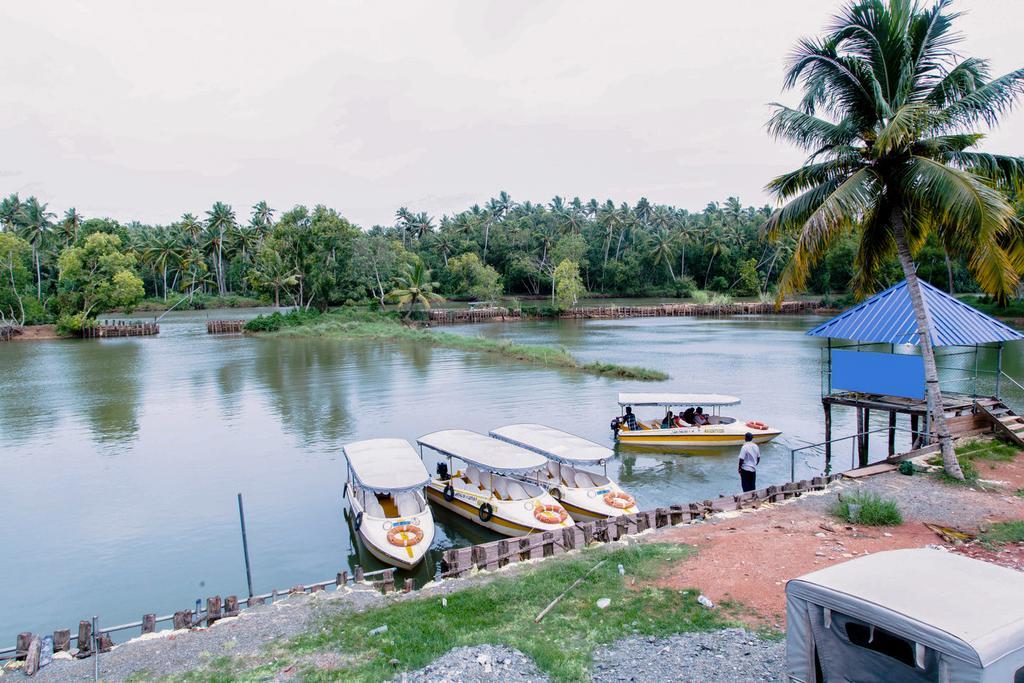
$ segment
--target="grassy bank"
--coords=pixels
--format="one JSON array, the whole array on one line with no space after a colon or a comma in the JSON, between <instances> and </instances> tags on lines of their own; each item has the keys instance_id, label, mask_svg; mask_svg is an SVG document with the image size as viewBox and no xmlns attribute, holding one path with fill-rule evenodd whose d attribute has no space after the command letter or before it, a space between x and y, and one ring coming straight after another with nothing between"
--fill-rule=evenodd
<instances>
[{"instance_id":1,"label":"grassy bank","mask_svg":"<svg viewBox=\"0 0 1024 683\"><path fill-rule=\"evenodd\" d=\"M562 348L539 345L526 345L476 336L461 335L404 325L396 315L356 309L341 309L325 314L299 312L283 315L260 316L247 324L247 330L289 336L318 336L347 339L390 341L402 341L470 352L489 354L548 367L570 369L601 376L648 381L659 381L668 379L667 373L640 367L619 365L597 361L584 363Z\"/></svg>"},{"instance_id":2,"label":"grassy bank","mask_svg":"<svg viewBox=\"0 0 1024 683\"><path fill-rule=\"evenodd\" d=\"M186 301L176 306L174 310L203 310L264 307L269 305L268 301L256 298L237 295L215 296L196 294L191 301ZM133 312L163 312L179 303L181 296L177 295L171 297L166 301L159 297L145 299L133 308Z\"/></svg>"},{"instance_id":3,"label":"grassy bank","mask_svg":"<svg viewBox=\"0 0 1024 683\"><path fill-rule=\"evenodd\" d=\"M421 668L454 647L502 643L525 652L555 681L589 681L589 667L594 648L630 635L663 636L682 632L717 629L732 625L720 610L707 610L697 603L698 590L681 591L651 587L645 584L694 551L690 547L664 544L643 544L614 549L598 548L543 563L535 568L447 595L445 607L438 596L407 600L361 613L343 611L326 618L319 627L270 651L268 661L252 664L225 657L212 662L208 670L189 673L184 681L256 680L292 666L306 680L391 681L399 672ZM549 602L603 560L603 564L570 593L537 625L533 620ZM331 655L332 668L326 670L315 665L325 653ZM599 598L610 598L611 606L603 610L595 605ZM370 634L386 624L386 633ZM618 574L620 563L625 576Z\"/></svg>"}]
</instances>

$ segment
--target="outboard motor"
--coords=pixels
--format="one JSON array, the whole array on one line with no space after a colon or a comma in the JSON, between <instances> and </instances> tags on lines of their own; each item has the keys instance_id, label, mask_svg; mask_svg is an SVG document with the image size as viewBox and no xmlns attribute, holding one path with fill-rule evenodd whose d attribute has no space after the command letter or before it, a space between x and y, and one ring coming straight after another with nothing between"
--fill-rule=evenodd
<instances>
[{"instance_id":1,"label":"outboard motor","mask_svg":"<svg viewBox=\"0 0 1024 683\"><path fill-rule=\"evenodd\" d=\"M610 424L610 427L613 432L617 432L620 426L621 422L621 417L614 417Z\"/></svg>"},{"instance_id":2,"label":"outboard motor","mask_svg":"<svg viewBox=\"0 0 1024 683\"><path fill-rule=\"evenodd\" d=\"M436 471L438 476L442 481L446 481L450 479L447 463L443 462L439 462L436 467Z\"/></svg>"}]
</instances>

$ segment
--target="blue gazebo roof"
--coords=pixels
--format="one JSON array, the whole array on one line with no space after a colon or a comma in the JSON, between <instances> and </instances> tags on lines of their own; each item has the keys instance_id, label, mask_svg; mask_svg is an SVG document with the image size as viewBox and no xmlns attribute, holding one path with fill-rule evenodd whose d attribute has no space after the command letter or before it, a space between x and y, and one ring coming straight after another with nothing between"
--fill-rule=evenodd
<instances>
[{"instance_id":1,"label":"blue gazebo roof","mask_svg":"<svg viewBox=\"0 0 1024 683\"><path fill-rule=\"evenodd\" d=\"M918 345L920 340L907 284L905 280L809 331L808 335L876 343L909 344ZM1021 340L1024 336L1005 324L985 314L927 283L919 280L924 301L931 323L931 338L934 346L970 345Z\"/></svg>"}]
</instances>

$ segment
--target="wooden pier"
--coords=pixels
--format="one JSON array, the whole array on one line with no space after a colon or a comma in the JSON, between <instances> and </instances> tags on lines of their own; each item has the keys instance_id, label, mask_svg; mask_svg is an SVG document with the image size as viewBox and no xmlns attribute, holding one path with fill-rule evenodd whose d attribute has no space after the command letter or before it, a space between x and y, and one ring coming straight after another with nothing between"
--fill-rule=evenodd
<instances>
[{"instance_id":1,"label":"wooden pier","mask_svg":"<svg viewBox=\"0 0 1024 683\"><path fill-rule=\"evenodd\" d=\"M819 303L810 301L784 301L777 310L773 303L743 302L724 304L707 304L685 303L638 306L624 306L576 307L560 312L557 317L561 319L608 319L642 317L678 317L691 316L712 317L734 315L804 314L811 313L819 308ZM430 323L447 324L489 322L536 318L518 309L511 309L503 307L489 307L470 309L432 309L427 313Z\"/></svg>"},{"instance_id":2,"label":"wooden pier","mask_svg":"<svg viewBox=\"0 0 1024 683\"><path fill-rule=\"evenodd\" d=\"M83 328L80 334L81 338L102 338L148 336L159 334L159 324L152 322L121 320L107 321Z\"/></svg>"},{"instance_id":3,"label":"wooden pier","mask_svg":"<svg viewBox=\"0 0 1024 683\"><path fill-rule=\"evenodd\" d=\"M241 319L227 319L225 320L208 320L206 324L207 334L239 334L243 332L247 320Z\"/></svg>"}]
</instances>

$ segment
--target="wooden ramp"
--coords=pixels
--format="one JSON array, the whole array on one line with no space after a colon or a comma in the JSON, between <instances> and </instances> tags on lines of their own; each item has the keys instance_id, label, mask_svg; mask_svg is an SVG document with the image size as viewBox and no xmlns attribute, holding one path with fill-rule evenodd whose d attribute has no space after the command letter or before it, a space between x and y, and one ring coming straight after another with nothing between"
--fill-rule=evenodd
<instances>
[{"instance_id":1,"label":"wooden ramp","mask_svg":"<svg viewBox=\"0 0 1024 683\"><path fill-rule=\"evenodd\" d=\"M978 413L987 417L993 426L995 432L1007 438L1013 443L1024 448L1024 417L1016 413L1008 406L1000 400L995 398L981 399L975 402Z\"/></svg>"}]
</instances>

